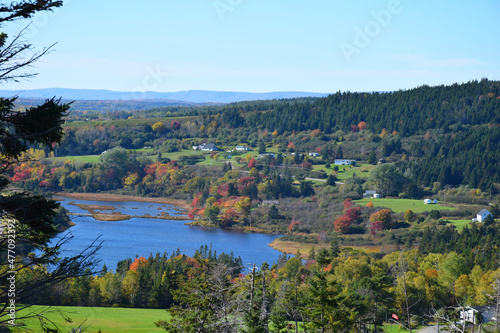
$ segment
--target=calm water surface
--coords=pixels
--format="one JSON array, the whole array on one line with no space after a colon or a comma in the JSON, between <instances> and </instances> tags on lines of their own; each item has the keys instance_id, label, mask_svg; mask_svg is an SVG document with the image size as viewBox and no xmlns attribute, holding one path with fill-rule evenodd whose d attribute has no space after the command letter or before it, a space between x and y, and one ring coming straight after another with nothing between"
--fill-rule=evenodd
<instances>
[{"instance_id":1,"label":"calm water surface","mask_svg":"<svg viewBox=\"0 0 500 333\"><path fill-rule=\"evenodd\" d=\"M211 228L188 226L184 225L185 221L179 221L144 218L133 218L129 220L113 222L98 221L91 217L85 216L72 216L72 221L77 224L58 236L59 237L71 233L74 237L64 250L66 255L72 255L83 249L99 236L104 243L97 256L101 261L100 267L104 262L109 269L115 269L118 261L139 256L149 257L150 254L162 253L166 252L168 256L179 248L182 254L192 255L202 246L212 244L213 249L219 254L223 252L228 253L232 252L237 256L241 256L244 264L255 264L259 265L265 262L271 264L278 259L280 252L266 246L279 236L275 235L252 234ZM129 202L116 202L77 200L67 198L60 203L70 211L76 213L89 213L69 203L90 204L113 206L118 211L124 214L141 216L147 214L155 216L165 212L171 215L182 215L177 208L168 205L155 203Z\"/></svg>"}]
</instances>

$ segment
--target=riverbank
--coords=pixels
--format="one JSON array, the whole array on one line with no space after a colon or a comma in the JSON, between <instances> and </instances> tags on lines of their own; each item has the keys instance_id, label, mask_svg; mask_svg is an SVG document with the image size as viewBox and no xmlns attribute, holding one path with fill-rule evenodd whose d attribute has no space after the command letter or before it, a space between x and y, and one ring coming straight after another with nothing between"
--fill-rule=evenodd
<instances>
[{"instance_id":1,"label":"riverbank","mask_svg":"<svg viewBox=\"0 0 500 333\"><path fill-rule=\"evenodd\" d=\"M328 249L332 246L326 243L316 244L294 242L294 241L282 241L280 237L271 242L268 246L280 252L296 256L300 252L302 259L307 259L313 248L316 253L322 249ZM351 249L364 251L366 253L382 253L380 252L389 253L395 251L396 247L393 245L378 246L340 246L341 249L346 248L351 248Z\"/></svg>"},{"instance_id":2,"label":"riverbank","mask_svg":"<svg viewBox=\"0 0 500 333\"><path fill-rule=\"evenodd\" d=\"M125 195L102 193L72 193L58 192L54 194L54 197L59 197L75 199L83 200L96 201L104 201L119 202L126 201L141 202L158 203L172 205L177 207L181 209L186 212L190 209L190 204L183 200L174 199L158 197L143 197L137 196Z\"/></svg>"},{"instance_id":3,"label":"riverbank","mask_svg":"<svg viewBox=\"0 0 500 333\"><path fill-rule=\"evenodd\" d=\"M307 259L313 248L316 253L320 250L324 248L329 249L331 244L312 244L302 243L290 241L284 241L278 238L271 242L268 246L276 250L287 254L296 256L300 251L301 259Z\"/></svg>"},{"instance_id":4,"label":"riverbank","mask_svg":"<svg viewBox=\"0 0 500 333\"><path fill-rule=\"evenodd\" d=\"M175 220L191 220L188 216L184 215L180 215L173 216L163 212L158 216L152 216L149 214L137 215L123 214L120 212L115 212L117 207L112 206L85 204L79 204L72 201L68 205L74 205L78 207L83 210L87 210L88 214L80 214L70 213L70 215L87 216L91 216L97 220L102 221L122 221L127 220L133 218L150 218L154 219ZM106 213L101 211L111 211L111 213ZM177 206L175 210L179 210Z\"/></svg>"}]
</instances>

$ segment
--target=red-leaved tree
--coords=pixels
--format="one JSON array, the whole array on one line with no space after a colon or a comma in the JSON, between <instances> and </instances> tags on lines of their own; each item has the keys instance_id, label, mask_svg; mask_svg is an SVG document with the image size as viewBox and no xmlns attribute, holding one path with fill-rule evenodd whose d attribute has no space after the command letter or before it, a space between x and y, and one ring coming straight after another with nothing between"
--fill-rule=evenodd
<instances>
[{"instance_id":1,"label":"red-leaved tree","mask_svg":"<svg viewBox=\"0 0 500 333\"><path fill-rule=\"evenodd\" d=\"M291 222L288 227L288 230L291 234L293 230L293 229L296 225L300 225L300 222L298 221L296 221L292 219Z\"/></svg>"},{"instance_id":2,"label":"red-leaved tree","mask_svg":"<svg viewBox=\"0 0 500 333\"><path fill-rule=\"evenodd\" d=\"M352 222L347 216L343 215L342 215L334 221L334 228L336 232L341 233L346 233L349 229L352 223Z\"/></svg>"},{"instance_id":3,"label":"red-leaved tree","mask_svg":"<svg viewBox=\"0 0 500 333\"><path fill-rule=\"evenodd\" d=\"M248 168L250 169L255 168L256 165L256 161L254 157L252 157L248 164Z\"/></svg>"},{"instance_id":4,"label":"red-leaved tree","mask_svg":"<svg viewBox=\"0 0 500 333\"><path fill-rule=\"evenodd\" d=\"M343 215L338 218L334 221L334 230L340 233L346 233L354 222L356 222L359 218L361 210L361 207L351 207L345 211Z\"/></svg>"},{"instance_id":5,"label":"red-leaved tree","mask_svg":"<svg viewBox=\"0 0 500 333\"><path fill-rule=\"evenodd\" d=\"M351 198L348 198L343 201L344 208L344 212L345 211L351 207L352 205L353 207L353 203Z\"/></svg>"},{"instance_id":6,"label":"red-leaved tree","mask_svg":"<svg viewBox=\"0 0 500 333\"><path fill-rule=\"evenodd\" d=\"M178 121L174 120L171 123L171 129L177 130L180 129L181 125Z\"/></svg>"}]
</instances>

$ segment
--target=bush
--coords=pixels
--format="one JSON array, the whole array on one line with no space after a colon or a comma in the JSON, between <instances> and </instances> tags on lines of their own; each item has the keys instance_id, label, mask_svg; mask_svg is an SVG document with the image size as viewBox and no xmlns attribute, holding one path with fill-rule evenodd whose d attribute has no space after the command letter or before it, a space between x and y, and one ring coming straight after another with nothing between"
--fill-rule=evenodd
<instances>
[{"instance_id":1,"label":"bush","mask_svg":"<svg viewBox=\"0 0 500 333\"><path fill-rule=\"evenodd\" d=\"M441 216L441 212L438 210L431 210L429 214L429 217L436 220L440 218Z\"/></svg>"}]
</instances>

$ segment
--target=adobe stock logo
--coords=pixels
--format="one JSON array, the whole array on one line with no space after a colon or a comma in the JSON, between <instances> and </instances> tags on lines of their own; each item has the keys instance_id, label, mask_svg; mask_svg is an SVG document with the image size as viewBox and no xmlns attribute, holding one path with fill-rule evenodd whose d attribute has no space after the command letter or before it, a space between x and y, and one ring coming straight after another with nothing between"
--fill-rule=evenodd
<instances>
[{"instance_id":1,"label":"adobe stock logo","mask_svg":"<svg viewBox=\"0 0 500 333\"><path fill-rule=\"evenodd\" d=\"M51 20L59 14L61 7L55 7L50 10L38 12L37 14L32 17L31 23L27 27L25 31L24 37L28 39L32 39L42 30L50 24ZM74 0L64 0L64 6L68 6L67 5Z\"/></svg>"},{"instance_id":2,"label":"adobe stock logo","mask_svg":"<svg viewBox=\"0 0 500 333\"><path fill-rule=\"evenodd\" d=\"M142 100L147 98L147 92L158 90L164 82L170 75L168 71L160 66L161 65L156 65L156 69L148 65L145 69L145 74L142 79L141 84L139 84L132 89L133 92L131 94L130 99Z\"/></svg>"},{"instance_id":3,"label":"adobe stock logo","mask_svg":"<svg viewBox=\"0 0 500 333\"><path fill-rule=\"evenodd\" d=\"M394 16L400 14L403 9L399 0L391 0L388 4L386 9L383 9L379 11L371 11L371 16L373 19L366 23L363 29L357 26L354 28L355 34L352 44L344 42L340 43L339 47L348 63L351 63L353 54L360 54L362 50L369 46L374 39L379 36L383 29L389 26Z\"/></svg>"},{"instance_id":4,"label":"adobe stock logo","mask_svg":"<svg viewBox=\"0 0 500 333\"><path fill-rule=\"evenodd\" d=\"M213 3L214 8L221 21L224 21L226 13L229 12L233 12L236 8L242 4L244 0L214 0Z\"/></svg>"}]
</instances>

